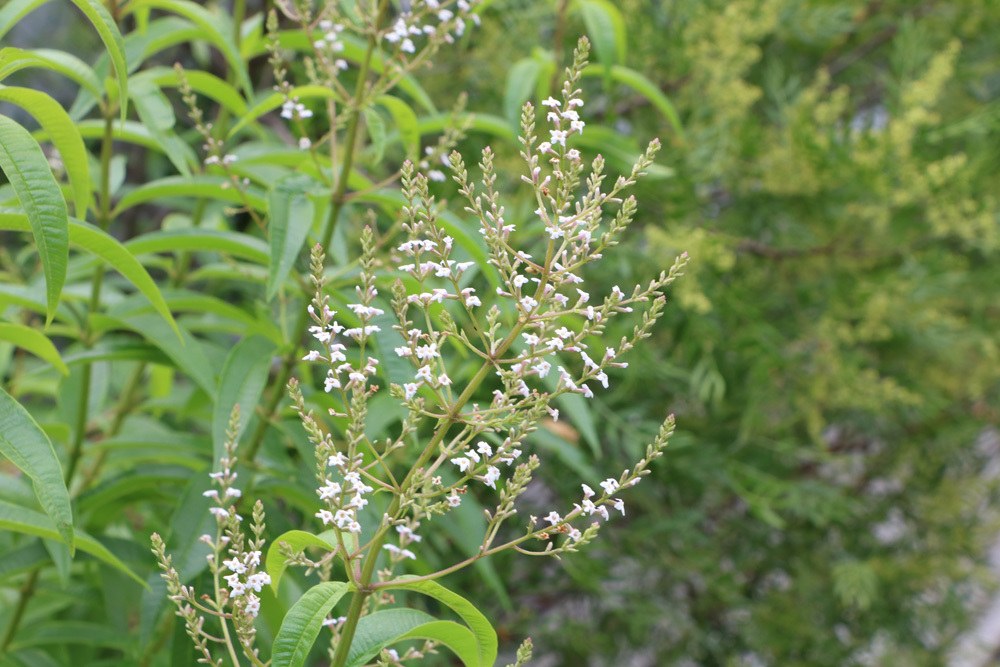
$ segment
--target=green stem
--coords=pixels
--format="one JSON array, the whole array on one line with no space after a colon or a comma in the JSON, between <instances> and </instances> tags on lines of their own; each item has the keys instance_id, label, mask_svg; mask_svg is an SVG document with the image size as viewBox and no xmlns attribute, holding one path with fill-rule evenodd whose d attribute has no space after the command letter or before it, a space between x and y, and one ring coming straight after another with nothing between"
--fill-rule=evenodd
<instances>
[{"instance_id":1,"label":"green stem","mask_svg":"<svg viewBox=\"0 0 1000 667\"><path fill-rule=\"evenodd\" d=\"M13 615L5 633L2 641L0 641L0 655L6 652L12 641L22 620L27 607L28 602L34 593L41 568L40 565L30 572L27 579L21 588L17 605L14 610Z\"/></svg>"},{"instance_id":2,"label":"green stem","mask_svg":"<svg viewBox=\"0 0 1000 667\"><path fill-rule=\"evenodd\" d=\"M321 239L321 246L327 250L344 208L349 177L354 162L361 111L372 60L377 44L377 27L369 37L367 49L359 71L352 106L348 108L349 117L345 142L343 160L335 188L330 197L331 207L325 223ZM260 420L249 441L243 457L245 464L252 464L261 446L268 427L275 416L298 356L300 343L307 330L309 320L306 308L299 308L299 313L289 341L290 348L283 360ZM381 22L387 6L385 0L381 0L377 24ZM304 296L307 300L312 296L304 289Z\"/></svg>"},{"instance_id":3,"label":"green stem","mask_svg":"<svg viewBox=\"0 0 1000 667\"><path fill-rule=\"evenodd\" d=\"M331 667L343 667L366 599L374 590L371 583L388 527L384 525L371 540L359 580L358 590L354 593L346 621L340 637ZM428 444L412 466L400 486L404 490L413 477L430 458L451 427L459 421L461 410L472 397L493 368L493 363L484 363L449 410L449 415L438 427ZM525 325L520 323L514 327L492 355L493 359L500 358L509 348ZM399 495L395 495L386 513L391 517L399 510ZM486 554L478 554L460 565L463 567Z\"/></svg>"}]
</instances>

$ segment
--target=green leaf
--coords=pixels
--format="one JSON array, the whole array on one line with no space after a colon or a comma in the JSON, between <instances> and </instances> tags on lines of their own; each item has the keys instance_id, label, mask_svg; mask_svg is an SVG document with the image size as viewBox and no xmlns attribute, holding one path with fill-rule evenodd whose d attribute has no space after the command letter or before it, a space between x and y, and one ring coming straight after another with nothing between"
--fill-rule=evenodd
<instances>
[{"instance_id":1,"label":"green leaf","mask_svg":"<svg viewBox=\"0 0 1000 667\"><path fill-rule=\"evenodd\" d=\"M0 100L18 105L33 116L47 133L52 142L59 152L74 194L74 205L76 216L84 219L91 202L91 181L88 156L83 140L75 124L58 102L46 94L32 89L26 88L0 86Z\"/></svg>"},{"instance_id":2,"label":"green leaf","mask_svg":"<svg viewBox=\"0 0 1000 667\"><path fill-rule=\"evenodd\" d=\"M306 660L325 619L330 611L351 588L344 582L324 582L308 590L293 606L286 615L274 641L272 653L272 667L302 667Z\"/></svg>"},{"instance_id":3,"label":"green leaf","mask_svg":"<svg viewBox=\"0 0 1000 667\"><path fill-rule=\"evenodd\" d=\"M368 152L372 164L377 164L382 162L386 143L386 129L385 122L380 114L375 109L367 108L361 112L365 120L364 126L367 130L370 140Z\"/></svg>"},{"instance_id":4,"label":"green leaf","mask_svg":"<svg viewBox=\"0 0 1000 667\"><path fill-rule=\"evenodd\" d=\"M35 9L46 3L49 0L8 0L0 10L0 39L26 15Z\"/></svg>"},{"instance_id":5,"label":"green leaf","mask_svg":"<svg viewBox=\"0 0 1000 667\"><path fill-rule=\"evenodd\" d=\"M73 550L74 546L74 534L72 512L69 494L64 481L62 469L52 443L25 408L5 391L0 388L0 453L32 480L33 489L40 505L55 525L59 537Z\"/></svg>"},{"instance_id":6,"label":"green leaf","mask_svg":"<svg viewBox=\"0 0 1000 667\"><path fill-rule=\"evenodd\" d=\"M148 75L144 72L133 77L130 81L130 95L140 120L177 170L184 176L190 176L191 172L190 166L184 158L183 147L186 143L172 131L176 122L172 104Z\"/></svg>"},{"instance_id":7,"label":"green leaf","mask_svg":"<svg viewBox=\"0 0 1000 667\"><path fill-rule=\"evenodd\" d=\"M206 198L240 204L244 204L244 195L230 185L228 178L218 176L201 175L189 177L169 177L145 183L122 197L112 215L117 216L126 210L134 206L163 198L176 197ZM246 195L246 203L258 210L266 210L266 200L252 188Z\"/></svg>"},{"instance_id":8,"label":"green leaf","mask_svg":"<svg viewBox=\"0 0 1000 667\"><path fill-rule=\"evenodd\" d=\"M231 411L235 405L239 405L240 411L238 429L236 435L237 440L242 435L255 411L266 384L275 347L272 341L260 336L250 336L239 342L228 354L219 379L218 395L215 403L212 426L213 450L213 460L218 460L223 454Z\"/></svg>"},{"instance_id":9,"label":"green leaf","mask_svg":"<svg viewBox=\"0 0 1000 667\"><path fill-rule=\"evenodd\" d=\"M124 42L114 19L100 0L71 0L85 15L94 26L106 48L114 69L118 85L119 102L121 110L121 122L125 121L127 114L128 92L128 69L125 54Z\"/></svg>"},{"instance_id":10,"label":"green leaf","mask_svg":"<svg viewBox=\"0 0 1000 667\"><path fill-rule=\"evenodd\" d=\"M386 109L392 117L403 144L408 159L415 160L419 157L421 135L420 134L416 115L410 106L399 98L388 95L382 95L375 99L376 104Z\"/></svg>"},{"instance_id":11,"label":"green leaf","mask_svg":"<svg viewBox=\"0 0 1000 667\"><path fill-rule=\"evenodd\" d=\"M113 237L95 226L83 222L71 221L69 228L71 243L99 257L134 285L172 329L179 338L180 331L155 281L130 251Z\"/></svg>"},{"instance_id":12,"label":"green leaf","mask_svg":"<svg viewBox=\"0 0 1000 667\"><path fill-rule=\"evenodd\" d=\"M5 501L0 501L0 528L17 532L55 540L63 539L60 532L46 515L31 509L9 503ZM135 573L101 543L86 533L77 530L73 533L75 546L84 552L121 571L145 587L145 581Z\"/></svg>"},{"instance_id":13,"label":"green leaf","mask_svg":"<svg viewBox=\"0 0 1000 667\"><path fill-rule=\"evenodd\" d=\"M438 621L428 614L414 609L395 608L375 612L360 619L346 662L347 667L363 667L384 648L407 639L433 639L449 647L462 661L466 667L480 667L476 637L465 627L452 621Z\"/></svg>"},{"instance_id":14,"label":"green leaf","mask_svg":"<svg viewBox=\"0 0 1000 667\"><path fill-rule=\"evenodd\" d=\"M184 77L192 91L215 101L235 116L243 116L247 111L247 105L240 93L226 81L211 73L198 70L185 70ZM151 78L159 87L180 87L180 77L176 70L169 68L153 68L143 71L143 75Z\"/></svg>"},{"instance_id":15,"label":"green leaf","mask_svg":"<svg viewBox=\"0 0 1000 667\"><path fill-rule=\"evenodd\" d=\"M290 530L273 540L268 549L265 559L265 567L270 577L272 590L277 593L280 581L287 567L287 559L282 553L279 543L284 543L295 552L300 552L309 547L317 547L329 552L338 548L335 540L329 541L311 533L300 530Z\"/></svg>"},{"instance_id":16,"label":"green leaf","mask_svg":"<svg viewBox=\"0 0 1000 667\"><path fill-rule=\"evenodd\" d=\"M267 265L269 258L267 246L259 239L241 233L200 229L183 229L154 232L140 236L128 242L124 247L137 256L151 253L180 251L185 250L218 252L244 258L262 265Z\"/></svg>"},{"instance_id":17,"label":"green leaf","mask_svg":"<svg viewBox=\"0 0 1000 667\"><path fill-rule=\"evenodd\" d=\"M382 590L411 590L436 599L456 613L470 628L475 638L479 667L492 667L497 657L497 649L498 645L496 632L483 614L468 600L434 581L422 581L406 582L407 577L402 577L391 582Z\"/></svg>"},{"instance_id":18,"label":"green leaf","mask_svg":"<svg viewBox=\"0 0 1000 667\"><path fill-rule=\"evenodd\" d=\"M28 218L45 274L47 303L47 320L51 321L65 280L68 260L68 211L58 184L39 145L22 126L4 116L0 116L0 166L10 182Z\"/></svg>"},{"instance_id":19,"label":"green leaf","mask_svg":"<svg viewBox=\"0 0 1000 667\"><path fill-rule=\"evenodd\" d=\"M685 135L679 114L671 101L663 94L655 83L639 72L623 66L617 65L607 68L601 65L590 65L582 71L582 76L604 76L609 74L612 80L631 88L646 98L668 121L676 133L683 139Z\"/></svg>"},{"instance_id":20,"label":"green leaf","mask_svg":"<svg viewBox=\"0 0 1000 667\"><path fill-rule=\"evenodd\" d=\"M71 54L62 51L47 49L21 49L14 47L7 47L0 50L0 81L16 72L28 68L43 68L60 74L72 80L96 97L100 96L102 92L101 83L94 71L83 61Z\"/></svg>"},{"instance_id":21,"label":"green leaf","mask_svg":"<svg viewBox=\"0 0 1000 667\"><path fill-rule=\"evenodd\" d=\"M32 353L55 367L64 375L68 375L69 370L60 356L59 352L49 339L42 333L34 328L19 324L5 323L0 323L0 340L5 340Z\"/></svg>"},{"instance_id":22,"label":"green leaf","mask_svg":"<svg viewBox=\"0 0 1000 667\"><path fill-rule=\"evenodd\" d=\"M541 62L532 56L519 61L512 66L508 73L504 95L503 108L504 116L516 126L519 122L520 114L522 106L532 95L535 90L542 68Z\"/></svg>"},{"instance_id":23,"label":"green leaf","mask_svg":"<svg viewBox=\"0 0 1000 667\"><path fill-rule=\"evenodd\" d=\"M94 316L94 325L101 325L106 328L108 323L126 328L140 335L164 352L177 367L183 371L210 397L214 398L216 385L215 368L205 355L201 345L186 329L179 326L172 330L166 326L159 317L150 313L131 313L120 315L111 314ZM179 330L180 336L173 335Z\"/></svg>"},{"instance_id":24,"label":"green leaf","mask_svg":"<svg viewBox=\"0 0 1000 667\"><path fill-rule=\"evenodd\" d=\"M320 184L304 175L293 175L279 181L269 194L269 270L266 295L268 300L273 298L286 279L300 253L314 221L317 209L308 193Z\"/></svg>"},{"instance_id":25,"label":"green leaf","mask_svg":"<svg viewBox=\"0 0 1000 667\"><path fill-rule=\"evenodd\" d=\"M619 10L609 0L577 0L576 7L581 13L589 36L594 45L598 61L608 67L625 61L627 48L627 33L624 20Z\"/></svg>"},{"instance_id":26,"label":"green leaf","mask_svg":"<svg viewBox=\"0 0 1000 667\"><path fill-rule=\"evenodd\" d=\"M199 28L201 37L215 46L222 54L231 68L236 74L241 87L248 96L252 93L252 86L242 58L231 36L233 32L228 17L220 13L213 13L196 3L185 0L137 0L130 5L132 11L148 8L160 9L185 17Z\"/></svg>"},{"instance_id":27,"label":"green leaf","mask_svg":"<svg viewBox=\"0 0 1000 667\"><path fill-rule=\"evenodd\" d=\"M163 298L156 283L138 260L112 236L88 223L72 220L68 227L70 243L87 251L102 259L129 281L143 294L154 308L179 335L177 326L166 303ZM28 231L31 227L23 214L0 212L0 230Z\"/></svg>"}]
</instances>

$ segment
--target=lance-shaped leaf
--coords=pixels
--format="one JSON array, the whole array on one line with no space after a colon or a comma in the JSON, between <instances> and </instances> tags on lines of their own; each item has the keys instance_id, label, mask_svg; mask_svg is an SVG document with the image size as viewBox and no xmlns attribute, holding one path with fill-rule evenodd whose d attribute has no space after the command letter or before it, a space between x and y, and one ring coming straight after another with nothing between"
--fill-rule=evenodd
<instances>
[{"instance_id":1,"label":"lance-shaped leaf","mask_svg":"<svg viewBox=\"0 0 1000 667\"><path fill-rule=\"evenodd\" d=\"M49 1L47 0L8 0L0 9L0 39L26 15L38 7Z\"/></svg>"},{"instance_id":2,"label":"lance-shaped leaf","mask_svg":"<svg viewBox=\"0 0 1000 667\"><path fill-rule=\"evenodd\" d=\"M244 339L229 351L220 376L218 394L213 413L212 433L213 441L213 460L218 460L224 453L224 447L230 415L234 406L239 405L240 412L236 435L237 441L249 423L266 385L275 346L270 340L260 336L251 336Z\"/></svg>"},{"instance_id":3,"label":"lance-shaped leaf","mask_svg":"<svg viewBox=\"0 0 1000 667\"><path fill-rule=\"evenodd\" d=\"M74 534L71 504L60 464L51 442L25 408L5 391L0 388L0 453L31 480L39 504L53 522L60 538L73 550L74 546Z\"/></svg>"},{"instance_id":4,"label":"lance-shaped leaf","mask_svg":"<svg viewBox=\"0 0 1000 667\"><path fill-rule=\"evenodd\" d=\"M85 62L73 55L65 52L51 49L22 49L14 47L6 47L0 50L0 81L16 72L28 68L41 68L58 73L72 80L96 97L101 95L101 83L96 74Z\"/></svg>"},{"instance_id":5,"label":"lance-shaped leaf","mask_svg":"<svg viewBox=\"0 0 1000 667\"><path fill-rule=\"evenodd\" d=\"M277 593L280 581L287 567L287 558L281 545L285 545L294 552L300 552L309 547L319 548L329 552L337 548L336 540L329 534L325 540L324 537L300 530L291 530L274 539L269 546L265 560L265 566L271 580L271 589Z\"/></svg>"},{"instance_id":6,"label":"lance-shaped leaf","mask_svg":"<svg viewBox=\"0 0 1000 667\"><path fill-rule=\"evenodd\" d=\"M270 248L269 269L267 288L267 299L272 299L286 279L301 251L318 209L310 196L310 191L319 185L316 181L302 174L280 180L269 194L269 223L268 227Z\"/></svg>"},{"instance_id":7,"label":"lance-shaped leaf","mask_svg":"<svg viewBox=\"0 0 1000 667\"><path fill-rule=\"evenodd\" d=\"M68 227L70 243L91 253L103 260L133 284L147 299L154 308L167 322L179 337L180 333L168 307L157 285L141 263L116 239L98 228L85 222L71 220ZM25 215L14 213L0 212L0 230L28 231L31 227Z\"/></svg>"},{"instance_id":8,"label":"lance-shaped leaf","mask_svg":"<svg viewBox=\"0 0 1000 667\"><path fill-rule=\"evenodd\" d=\"M114 69L118 87L119 102L122 122L126 119L128 99L128 70L125 54L124 41L115 21L101 0L71 0L94 26L104 44Z\"/></svg>"},{"instance_id":9,"label":"lance-shaped leaf","mask_svg":"<svg viewBox=\"0 0 1000 667\"><path fill-rule=\"evenodd\" d=\"M57 540L61 539L61 534L46 515L25 507L0 500L0 529L13 531L45 538ZM145 581L134 572L98 540L80 530L74 533L75 544L80 550L121 571L145 587Z\"/></svg>"},{"instance_id":10,"label":"lance-shaped leaf","mask_svg":"<svg viewBox=\"0 0 1000 667\"><path fill-rule=\"evenodd\" d=\"M402 577L391 582L384 590L411 590L433 598L448 607L460 617L468 626L475 638L479 667L491 667L496 660L498 643L496 632L485 616L468 600L433 580L406 581L410 577Z\"/></svg>"},{"instance_id":11,"label":"lance-shaped leaf","mask_svg":"<svg viewBox=\"0 0 1000 667\"><path fill-rule=\"evenodd\" d=\"M7 341L30 352L54 366L64 375L68 375L68 369L54 345L43 333L34 328L19 324L11 323L0 323L0 340Z\"/></svg>"},{"instance_id":12,"label":"lance-shaped leaf","mask_svg":"<svg viewBox=\"0 0 1000 667\"><path fill-rule=\"evenodd\" d=\"M346 662L347 667L363 667L384 648L408 639L430 639L445 645L455 653L466 667L484 667L480 663L476 638L469 629L453 621L440 621L425 613L414 609L396 608L376 612L360 619Z\"/></svg>"},{"instance_id":13,"label":"lance-shaped leaf","mask_svg":"<svg viewBox=\"0 0 1000 667\"><path fill-rule=\"evenodd\" d=\"M249 95L252 90L252 86L242 58L231 37L232 31L228 17L220 13L214 13L204 8L201 4L184 0L137 0L130 5L132 12L149 8L158 9L174 13L189 20L199 28L201 38L215 46L222 54L237 77L242 89Z\"/></svg>"},{"instance_id":14,"label":"lance-shaped leaf","mask_svg":"<svg viewBox=\"0 0 1000 667\"><path fill-rule=\"evenodd\" d=\"M45 275L47 304L47 319L51 320L59 300L60 293L65 282L68 259L68 211L58 184L39 145L23 127L7 117L0 116L0 167L8 178L28 219Z\"/></svg>"},{"instance_id":15,"label":"lance-shaped leaf","mask_svg":"<svg viewBox=\"0 0 1000 667\"><path fill-rule=\"evenodd\" d=\"M45 93L28 88L0 86L0 101L8 102L19 106L32 115L40 124L53 144L58 150L72 189L76 216L84 219L91 200L91 184L88 157L82 138L75 124L58 102Z\"/></svg>"},{"instance_id":16,"label":"lance-shaped leaf","mask_svg":"<svg viewBox=\"0 0 1000 667\"><path fill-rule=\"evenodd\" d=\"M272 657L272 667L301 667L305 662L328 613L351 588L344 582L324 582L308 590L293 606L286 615L273 644Z\"/></svg>"}]
</instances>

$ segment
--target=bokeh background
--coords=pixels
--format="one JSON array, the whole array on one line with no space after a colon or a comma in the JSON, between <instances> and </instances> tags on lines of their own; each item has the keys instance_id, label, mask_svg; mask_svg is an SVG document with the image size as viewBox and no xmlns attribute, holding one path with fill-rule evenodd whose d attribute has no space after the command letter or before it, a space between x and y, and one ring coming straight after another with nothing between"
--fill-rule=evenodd
<instances>
[{"instance_id":1,"label":"bokeh background","mask_svg":"<svg viewBox=\"0 0 1000 667\"><path fill-rule=\"evenodd\" d=\"M487 119L515 120L522 100L545 91L582 33L596 42L595 62L614 68L584 79L590 152L602 151L618 170L654 136L664 142L657 169L638 187L639 215L625 242L586 278L601 285L640 283L687 250L693 261L672 292L667 315L608 391L590 403L590 413L546 426L536 441L552 457L528 497L539 506L577 493L580 476L615 474L639 456L666 413L677 414L678 432L651 477L630 492L628 517L612 523L586 552L557 562L509 556L449 580L490 611L508 654L526 634L535 639L537 665L917 666L998 664L1000 637L991 608L997 576L989 552L998 537L1000 280L1000 3L988 0L622 0L593 15L565 0L495 0L482 9L482 26L439 56L419 80L444 109L466 91L469 109L483 119L459 146L468 157L492 143L501 169L518 165L516 143L491 130ZM62 618L103 625L139 642L139 596L98 592L110 582L131 591L125 579L92 576L70 586L76 600L58 605L58 581L30 612L33 622ZM18 24L3 45L58 45L90 62L101 48L78 14L53 2ZM128 531L107 522L109 535L139 534L171 511L187 480L175 479L153 499L137 491L116 498L130 512ZM139 181L171 173L162 155L129 153L129 178ZM186 46L161 54L162 65L179 59L211 70L217 59L208 48ZM14 598L24 569L0 573L0 609ZM70 103L76 93L57 79L28 82ZM511 177L508 208L517 216L533 210ZM135 419L138 429L167 404L162 396L148 401ZM241 293L208 283L201 289L237 300ZM105 647L87 655L113 662ZM442 557L461 546L440 542ZM177 632L163 646L186 640Z\"/></svg>"}]
</instances>

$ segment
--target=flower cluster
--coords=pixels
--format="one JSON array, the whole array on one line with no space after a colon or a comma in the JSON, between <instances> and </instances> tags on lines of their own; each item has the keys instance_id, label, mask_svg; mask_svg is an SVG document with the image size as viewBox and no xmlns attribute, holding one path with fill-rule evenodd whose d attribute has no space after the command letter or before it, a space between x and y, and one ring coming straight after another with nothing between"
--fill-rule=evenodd
<instances>
[{"instance_id":1,"label":"flower cluster","mask_svg":"<svg viewBox=\"0 0 1000 667\"><path fill-rule=\"evenodd\" d=\"M413 7L401 13L383 36L384 41L395 46L399 53L412 55L417 53L418 48L415 40L425 37L439 40L450 44L465 33L468 18L479 25L479 15L472 13L474 3L467 0L458 0L454 3L437 0L418 0Z\"/></svg>"},{"instance_id":2,"label":"flower cluster","mask_svg":"<svg viewBox=\"0 0 1000 667\"><path fill-rule=\"evenodd\" d=\"M360 470L361 456L350 459L340 452L328 457L327 465L335 469L341 481L334 481L328 477L317 490L320 499L326 503L328 509L323 509L316 513L316 517L320 519L324 525L332 525L341 530L356 534L361 533L361 525L358 520L358 511L363 509L369 502L365 496L373 491L372 487L363 482Z\"/></svg>"}]
</instances>

